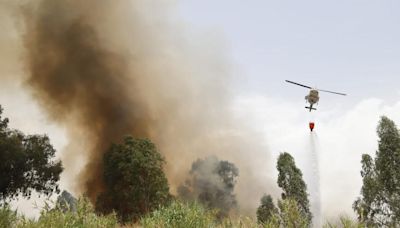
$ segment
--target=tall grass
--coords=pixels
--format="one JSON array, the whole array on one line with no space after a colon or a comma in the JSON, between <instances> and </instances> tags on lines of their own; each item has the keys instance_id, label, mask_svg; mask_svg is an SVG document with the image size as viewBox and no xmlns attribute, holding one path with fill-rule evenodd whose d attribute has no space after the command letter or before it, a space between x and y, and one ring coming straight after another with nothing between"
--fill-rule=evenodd
<instances>
[{"instance_id":1,"label":"tall grass","mask_svg":"<svg viewBox=\"0 0 400 228\"><path fill-rule=\"evenodd\" d=\"M92 204L85 198L83 198L78 201L78 206L76 211L69 211L63 212L60 208L50 209L49 207L45 207L41 212L40 217L36 220L32 219L28 219L23 216L18 215L7 207L3 207L0 211L0 228L57 228L61 227L72 228L111 228L118 227L118 221L115 214L104 216L99 216L95 213Z\"/></svg>"},{"instance_id":2,"label":"tall grass","mask_svg":"<svg viewBox=\"0 0 400 228\"><path fill-rule=\"evenodd\" d=\"M14 210L13 212L8 205L5 205L1 207L0 212L0 226L1 228L12 227L16 224L17 220L17 214Z\"/></svg>"},{"instance_id":3,"label":"tall grass","mask_svg":"<svg viewBox=\"0 0 400 228\"><path fill-rule=\"evenodd\" d=\"M178 201L174 201L169 205L161 208L157 210L146 216L140 220L140 225L146 228L157 227L170 228L168 227L181 228L198 228L215 227L217 226L216 215L216 211L211 210L207 210L203 207L196 203L183 203Z\"/></svg>"},{"instance_id":4,"label":"tall grass","mask_svg":"<svg viewBox=\"0 0 400 228\"><path fill-rule=\"evenodd\" d=\"M0 207L0 228L57 228L61 227L74 228L91 228L138 227L150 228L154 227L163 228L220 228L224 227L263 228L308 227L302 217L295 213L297 211L288 204L283 208L284 214L274 215L266 224L258 224L255 219L246 217L227 218L222 220L217 219L217 211L213 210L209 210L197 203L187 203L175 201L166 206L164 206L142 218L138 223L121 225L118 222L117 216L114 214L103 216L96 214L92 205L87 199L81 198L78 202L76 210L64 210L61 208L52 208L46 207L42 209L40 217L35 220L26 218L18 214L7 206ZM335 223L328 222L322 227L327 228L361 228L365 226L345 216L341 216Z\"/></svg>"},{"instance_id":5,"label":"tall grass","mask_svg":"<svg viewBox=\"0 0 400 228\"><path fill-rule=\"evenodd\" d=\"M328 222L322 227L325 228L362 228L369 227L361 223L360 223L354 220L347 216L344 215L339 217L338 221L334 222L336 223Z\"/></svg>"}]
</instances>

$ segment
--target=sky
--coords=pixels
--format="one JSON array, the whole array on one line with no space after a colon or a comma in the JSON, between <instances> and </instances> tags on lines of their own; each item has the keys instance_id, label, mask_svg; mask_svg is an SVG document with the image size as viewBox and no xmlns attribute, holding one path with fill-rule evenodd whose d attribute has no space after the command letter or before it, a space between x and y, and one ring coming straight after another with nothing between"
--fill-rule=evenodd
<instances>
[{"instance_id":1,"label":"sky","mask_svg":"<svg viewBox=\"0 0 400 228\"><path fill-rule=\"evenodd\" d=\"M363 0L315 1L240 1L236 0L204 1L185 0L178 4L180 13L190 25L192 29L200 29L219 34L223 38L228 49L237 75L235 86L237 97L235 105L236 113L246 121L265 135L265 139L272 153L277 157L280 152L287 151L293 154L303 172L307 173L311 166L303 156L310 150L308 130L308 121L315 121L318 145L322 211L325 220L344 213L354 217L351 207L361 188L360 166L361 154L366 153L373 155L377 148L376 126L381 115L386 115L399 123L400 119L400 76L400 31L398 27L400 20L399 1L367 1ZM304 110L306 89L284 83L285 79L299 82L313 87L347 93L347 97L321 93L317 112L310 114ZM314 177L306 176L309 182Z\"/></svg>"},{"instance_id":2,"label":"sky","mask_svg":"<svg viewBox=\"0 0 400 228\"><path fill-rule=\"evenodd\" d=\"M204 35L216 37L222 45L235 76L232 87L236 95L232 103L232 110L240 121L261 133L275 159L283 150L292 153L302 170L306 173L310 166L305 156L310 149L308 121L316 122L315 133L317 139L322 213L325 219L344 213L354 216L351 207L361 188L360 166L361 154L366 153L373 155L377 147L376 126L381 115L385 115L400 124L400 76L400 31L398 27L400 20L399 1L344 0L328 1L270 1L206 0L200 1L186 0L176 2L176 12L189 33L200 33ZM1 85L8 90L0 90L0 104L5 107L4 116L10 117L12 126L28 133L40 133L46 130L58 151L67 144L64 130L48 121L44 113L32 99L31 95L22 90L21 82L6 79ZM316 112L310 113L304 109L307 90L284 82L285 79L291 80L324 89L347 93L346 97L320 93L321 98ZM16 38L14 32L0 35L0 52L10 52L10 58L17 60L20 50L11 44ZM20 73L19 66L12 66L13 60L0 59L0 72L10 78ZM12 23L5 23L1 25L10 27ZM313 176L306 176L307 181Z\"/></svg>"},{"instance_id":3,"label":"sky","mask_svg":"<svg viewBox=\"0 0 400 228\"><path fill-rule=\"evenodd\" d=\"M328 94L323 98L330 101L343 103L348 102L352 105L356 102L367 97L376 97L395 101L400 91L396 85L399 81L400 67L398 63L400 59L400 32L397 28L400 17L398 13L400 2L396 1L343 0L333 1L254 1L223 0L215 1L208 0L200 1L189 0L180 2L179 10L182 16L194 27L207 28L222 34L232 54L233 60L239 69L244 78L238 82L238 90L242 93L253 93L271 96L292 98L305 92L300 88L292 88L282 83L284 79L302 82L308 85L324 89L344 91L350 94L346 101Z\"/></svg>"}]
</instances>

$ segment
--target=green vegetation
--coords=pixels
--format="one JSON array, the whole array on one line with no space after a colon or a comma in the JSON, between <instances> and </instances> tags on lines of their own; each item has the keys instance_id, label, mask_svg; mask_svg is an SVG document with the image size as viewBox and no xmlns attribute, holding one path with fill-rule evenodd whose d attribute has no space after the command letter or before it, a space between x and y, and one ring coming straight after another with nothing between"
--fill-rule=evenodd
<instances>
[{"instance_id":1,"label":"green vegetation","mask_svg":"<svg viewBox=\"0 0 400 228\"><path fill-rule=\"evenodd\" d=\"M62 167L60 161L54 161L55 152L47 136L33 135L25 135L17 130L8 129L8 119L0 118L0 171L8 175L0 175L0 227L22 228L73 227L207 227L246 227L285 228L307 228L312 226L312 219L307 190L301 171L296 165L293 157L288 153L281 153L277 161L278 185L282 190L281 199L277 199L277 207L271 195L263 195L256 213L257 221L253 218L243 217L230 212L238 208L234 191L239 171L233 163L222 161L213 156L193 162L189 178L178 188L179 200L170 195L168 182L163 170L165 161L152 142L127 136L121 144L113 144L104 155L104 176L105 190L98 197L95 208L86 198L76 199L69 193L64 190L58 198L54 208L47 206L42 210L38 219L28 219L9 208L8 201L19 196L30 197L32 191L48 195L58 191L58 182ZM382 117L377 128L379 140L375 158L363 153L361 162L362 166L361 174L363 181L361 195L352 205L358 216L358 222L344 215L333 222L327 222L323 227L327 228L396 227L400 222L400 133L394 122L386 117Z\"/></svg>"},{"instance_id":2,"label":"green vegetation","mask_svg":"<svg viewBox=\"0 0 400 228\"><path fill-rule=\"evenodd\" d=\"M335 223L328 222L322 227L327 228L362 228L369 227L362 223L357 223L359 222L355 221L347 216L341 216L339 219L339 221Z\"/></svg>"},{"instance_id":3,"label":"green vegetation","mask_svg":"<svg viewBox=\"0 0 400 228\"><path fill-rule=\"evenodd\" d=\"M312 222L312 216L310 209L306 184L302 178L302 174L301 170L297 168L294 159L290 154L285 152L280 154L277 161L278 179L278 186L282 188L282 199L278 201L278 208L276 208L270 195L264 195L261 199L261 204L257 210L257 221L261 224L268 226L272 225L276 226L291 227L309 227Z\"/></svg>"},{"instance_id":4,"label":"green vegetation","mask_svg":"<svg viewBox=\"0 0 400 228\"><path fill-rule=\"evenodd\" d=\"M94 208L86 198L78 199L77 210L73 212L71 211L64 211L59 208L51 209L47 207L42 210L40 217L36 220L28 219L22 216L18 216L15 212L11 210L6 206L0 209L0 227L21 228L56 228L60 227L73 228L95 228L99 227L104 228L109 228L118 227L118 222L115 214L111 214L107 216L100 216L96 215Z\"/></svg>"},{"instance_id":5,"label":"green vegetation","mask_svg":"<svg viewBox=\"0 0 400 228\"><path fill-rule=\"evenodd\" d=\"M210 227L254 227L277 228L281 227L284 228L304 228L308 227L308 219L301 213L296 201L291 199L286 199L281 201L279 206L282 213L278 214L277 213L273 214L270 220L263 224L257 224L254 219L248 218L226 218L222 220L218 219L216 210L206 210L201 204L195 203L189 203L175 202L170 205L160 209L143 218L139 223L144 227L177 227L181 228Z\"/></svg>"},{"instance_id":6,"label":"green vegetation","mask_svg":"<svg viewBox=\"0 0 400 228\"><path fill-rule=\"evenodd\" d=\"M307 187L302 177L302 173L300 169L296 165L293 157L288 153L281 153L278 159L277 165L278 173L278 186L282 188L283 192L282 195L282 199L290 198L294 200L298 203L300 211L303 215L307 217L308 223L311 224L312 215L310 211L310 207L308 198Z\"/></svg>"},{"instance_id":7,"label":"green vegetation","mask_svg":"<svg viewBox=\"0 0 400 228\"><path fill-rule=\"evenodd\" d=\"M2 109L0 105L0 170L1 174L0 183L0 205L5 201L18 197L16 196L30 197L32 190L49 196L53 192L58 190L58 184L59 176L62 171L61 161L54 161L55 151L48 137L44 135L25 135L21 132L17 130L8 129L8 124L9 120L7 118L1 119Z\"/></svg>"},{"instance_id":8,"label":"green vegetation","mask_svg":"<svg viewBox=\"0 0 400 228\"><path fill-rule=\"evenodd\" d=\"M82 198L77 201L77 211L65 211L61 208L57 207L53 209L47 207L43 209L39 218L35 220L29 219L19 215L6 206L0 209L0 227L15 228L56 228L60 227L75 228L92 228L99 227L103 228L126 227L142 227L183 228L206 228L241 227L252 228L300 228L307 227L307 218L303 216L299 211L298 205L294 200L284 199L280 205L281 214L274 214L268 222L263 224L256 223L254 219L246 217L228 218L221 220L217 218L217 211L204 208L201 204L194 202L190 203L177 201L173 201L169 204L161 207L143 217L136 223L122 225L118 223L117 217L115 213L105 216L96 214L93 207L86 198ZM346 217L341 217L338 223L327 223L323 228L360 228L364 226Z\"/></svg>"},{"instance_id":9,"label":"green vegetation","mask_svg":"<svg viewBox=\"0 0 400 228\"><path fill-rule=\"evenodd\" d=\"M378 151L376 151L375 160L368 154L362 154L362 166L361 175L363 179L363 185L361 191L361 197L354 202L353 207L357 213L360 221L365 223L370 226L384 226L393 227L400 224L400 135L398 129L393 121L386 117L382 117L377 128L377 133L379 138L378 145Z\"/></svg>"},{"instance_id":10,"label":"green vegetation","mask_svg":"<svg viewBox=\"0 0 400 228\"><path fill-rule=\"evenodd\" d=\"M0 227L4 228L9 227L11 227L15 225L18 217L16 212L11 210L8 205L3 205L0 209Z\"/></svg>"},{"instance_id":11,"label":"green vegetation","mask_svg":"<svg viewBox=\"0 0 400 228\"><path fill-rule=\"evenodd\" d=\"M140 220L140 224L144 227L160 227L183 228L200 228L213 227L217 225L216 218L216 211L206 209L199 204L195 202L188 203L188 202L183 203L178 201L176 201L168 205L163 207L158 210L151 213Z\"/></svg>"},{"instance_id":12,"label":"green vegetation","mask_svg":"<svg viewBox=\"0 0 400 228\"><path fill-rule=\"evenodd\" d=\"M261 204L258 208L256 213L258 222L263 224L268 222L278 211L273 202L273 200L271 196L269 195L264 195L261 199Z\"/></svg>"},{"instance_id":13,"label":"green vegetation","mask_svg":"<svg viewBox=\"0 0 400 228\"><path fill-rule=\"evenodd\" d=\"M107 214L111 213L115 211L122 222L135 221L141 216L153 211L161 205L165 204L170 198L168 182L163 170L163 166L165 163L164 159L153 144L149 140L135 139L129 136L124 139L124 144L113 144L109 150L104 154L104 175L105 191L98 197L96 205L97 211Z\"/></svg>"}]
</instances>

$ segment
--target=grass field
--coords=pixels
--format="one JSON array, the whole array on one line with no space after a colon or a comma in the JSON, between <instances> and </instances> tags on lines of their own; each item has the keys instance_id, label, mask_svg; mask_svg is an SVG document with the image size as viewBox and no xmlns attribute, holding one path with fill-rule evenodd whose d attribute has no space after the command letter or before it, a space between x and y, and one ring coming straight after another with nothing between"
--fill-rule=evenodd
<instances>
[{"instance_id":1,"label":"grass field","mask_svg":"<svg viewBox=\"0 0 400 228\"><path fill-rule=\"evenodd\" d=\"M92 205L87 199L80 199L76 212L69 211L65 212L61 209L57 209L43 208L39 219L28 219L12 210L6 206L0 209L0 227L3 228L13 227L18 228L49 228L64 227L71 228L98 227L107 228L122 227L126 228L133 227L139 227L152 228L150 227L180 228L239 227L264 227L268 228L283 227L294 227L298 228L306 226L301 225L301 219L292 215L285 225L280 224L279 219L273 219L267 224L258 224L255 219L247 217L237 217L220 220L216 219L217 211L206 209L197 203L184 203L176 201L151 213L144 217L139 221L129 224L119 224L116 214L112 214L105 216L96 214ZM351 219L344 217L339 217L336 223L327 222L323 227L330 228L336 227L353 228L365 227Z\"/></svg>"}]
</instances>

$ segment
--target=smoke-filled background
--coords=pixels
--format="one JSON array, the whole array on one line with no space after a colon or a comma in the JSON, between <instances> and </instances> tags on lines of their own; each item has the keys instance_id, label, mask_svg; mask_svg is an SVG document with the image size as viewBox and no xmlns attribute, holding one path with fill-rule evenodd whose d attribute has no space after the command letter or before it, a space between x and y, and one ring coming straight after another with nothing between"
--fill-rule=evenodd
<instances>
[{"instance_id":1,"label":"smoke-filled background","mask_svg":"<svg viewBox=\"0 0 400 228\"><path fill-rule=\"evenodd\" d=\"M193 161L211 154L234 163L240 170L235 192L240 210L254 212L264 191L278 196L275 165L278 154L284 151L291 152L303 173L312 165L305 161L305 154L309 153L308 114L303 108L306 90L283 84L285 79L302 82L311 86L348 93L346 98L322 94L314 119L319 138L320 188L322 220L344 213L353 214L351 207L361 188L360 161L362 153L374 154L377 146L375 130L380 115L385 114L396 122L400 123L399 76L400 31L395 29L400 20L398 12L399 2L343 0L331 2L308 0L299 2L208 0L160 1L66 1L0 0L0 103L5 108L4 116L10 117L10 125L27 133L48 133L66 167L60 186L77 194L88 190L88 183L94 183L91 192L93 197L101 186L101 181L93 176L101 170L98 158L110 141L119 141L125 133L152 139L167 159L167 173L173 192L186 178ZM20 201L18 207L30 212Z\"/></svg>"},{"instance_id":2,"label":"smoke-filled background","mask_svg":"<svg viewBox=\"0 0 400 228\"><path fill-rule=\"evenodd\" d=\"M102 155L112 142L118 142L127 134L153 140L167 160L166 172L173 191L184 180L193 161L208 155L216 155L237 164L240 171L237 194L241 209L250 213L257 205L259 196L266 191L275 191L269 184L268 163L270 159L268 151L263 145L263 141L254 132L244 129L232 114L230 108L233 97L230 88L232 73L224 55L223 44L211 37L184 37L184 26L179 24L170 13L172 5L166 1L125 1L115 2L94 0L90 1L41 0L24 2L17 6L16 13L19 17L24 73L24 88L28 89L50 120L65 128L67 133L68 145L60 151L65 170L63 177L67 187L78 193L85 193L94 201L103 188L102 177Z\"/></svg>"}]
</instances>

